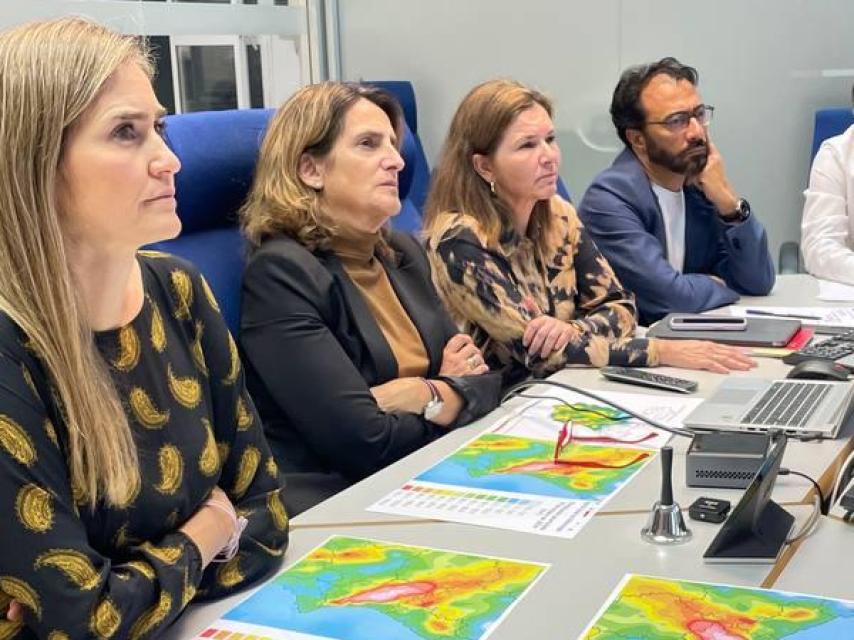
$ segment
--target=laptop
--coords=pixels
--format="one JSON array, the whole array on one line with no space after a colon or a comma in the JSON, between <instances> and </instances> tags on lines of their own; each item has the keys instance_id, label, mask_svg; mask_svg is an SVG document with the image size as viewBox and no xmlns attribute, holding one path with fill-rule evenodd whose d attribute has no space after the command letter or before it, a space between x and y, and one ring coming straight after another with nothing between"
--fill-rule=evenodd
<instances>
[{"instance_id":1,"label":"laptop","mask_svg":"<svg viewBox=\"0 0 854 640\"><path fill-rule=\"evenodd\" d=\"M719 387L714 394L690 413L684 421L685 426L692 429L761 432L777 430L796 437L810 436L814 437L835 438L849 411L854 393L854 382L838 382L797 379L773 380L750 377L728 377Z\"/></svg>"}]
</instances>

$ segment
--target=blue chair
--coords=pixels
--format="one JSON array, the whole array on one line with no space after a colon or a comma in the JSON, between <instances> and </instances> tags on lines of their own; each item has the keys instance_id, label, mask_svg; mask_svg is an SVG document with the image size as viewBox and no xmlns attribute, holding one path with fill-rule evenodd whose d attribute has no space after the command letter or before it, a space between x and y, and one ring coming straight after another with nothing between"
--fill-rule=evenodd
<instances>
[{"instance_id":1,"label":"blue chair","mask_svg":"<svg viewBox=\"0 0 854 640\"><path fill-rule=\"evenodd\" d=\"M558 176L557 185L556 184L558 194L566 200L572 202L571 195L566 185L560 176Z\"/></svg>"},{"instance_id":2,"label":"blue chair","mask_svg":"<svg viewBox=\"0 0 854 640\"><path fill-rule=\"evenodd\" d=\"M167 116L165 139L181 161L183 167L176 177L177 210L182 223L182 231L178 238L152 244L148 248L169 252L193 262L209 282L231 331L236 334L239 328L242 272L248 247L239 230L238 212L251 186L259 149L274 109L245 109L193 113ZM429 176L421 144L406 128L402 153L407 166L400 176L400 190L403 207L400 214L393 219L394 227L411 233L421 228L421 207L426 198Z\"/></svg>"},{"instance_id":3,"label":"blue chair","mask_svg":"<svg viewBox=\"0 0 854 640\"><path fill-rule=\"evenodd\" d=\"M365 84L369 84L382 89L393 95L398 101L403 111L405 121L411 131L417 135L418 131L417 122L417 109L414 89L411 82L407 81L365 81Z\"/></svg>"},{"instance_id":4,"label":"blue chair","mask_svg":"<svg viewBox=\"0 0 854 640\"><path fill-rule=\"evenodd\" d=\"M399 214L392 218L391 224L395 229L414 234L422 229L422 212L428 194L430 183L430 171L424 151L420 141L412 132L410 128L406 126L400 151L405 163L404 169L399 173L399 192L402 206Z\"/></svg>"},{"instance_id":5,"label":"blue chair","mask_svg":"<svg viewBox=\"0 0 854 640\"><path fill-rule=\"evenodd\" d=\"M410 81L365 81L365 83L378 87L392 94L401 105L407 130L404 135L401 151L406 164L399 177L399 190L402 207L400 213L392 219L392 226L397 230L413 233L420 231L422 226L422 213L429 189L430 181L430 168L417 131L417 110L414 89Z\"/></svg>"},{"instance_id":6,"label":"blue chair","mask_svg":"<svg viewBox=\"0 0 854 640\"><path fill-rule=\"evenodd\" d=\"M822 142L827 138L842 134L847 128L854 124L854 112L851 107L822 108L815 112L814 130L811 154L811 160L814 159L817 152Z\"/></svg>"},{"instance_id":7,"label":"blue chair","mask_svg":"<svg viewBox=\"0 0 854 640\"><path fill-rule=\"evenodd\" d=\"M149 248L170 252L194 263L202 272L213 290L229 328L235 335L239 327L241 281L246 252L246 243L239 230L237 213L251 186L259 148L274 109L248 109L204 112L167 116L165 137L168 144L181 161L182 168L176 177L177 212L182 222L182 231L178 238L153 244Z\"/></svg>"}]
</instances>

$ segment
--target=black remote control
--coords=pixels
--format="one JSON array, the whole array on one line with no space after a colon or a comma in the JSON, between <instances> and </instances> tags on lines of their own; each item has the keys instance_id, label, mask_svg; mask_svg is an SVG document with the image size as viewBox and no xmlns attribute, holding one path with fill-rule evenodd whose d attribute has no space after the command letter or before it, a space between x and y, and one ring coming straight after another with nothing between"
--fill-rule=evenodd
<instances>
[{"instance_id":1,"label":"black remote control","mask_svg":"<svg viewBox=\"0 0 854 640\"><path fill-rule=\"evenodd\" d=\"M695 381L656 374L633 368L608 366L600 369L600 373L607 379L624 383L657 388L680 393L690 393L695 392L699 384Z\"/></svg>"}]
</instances>

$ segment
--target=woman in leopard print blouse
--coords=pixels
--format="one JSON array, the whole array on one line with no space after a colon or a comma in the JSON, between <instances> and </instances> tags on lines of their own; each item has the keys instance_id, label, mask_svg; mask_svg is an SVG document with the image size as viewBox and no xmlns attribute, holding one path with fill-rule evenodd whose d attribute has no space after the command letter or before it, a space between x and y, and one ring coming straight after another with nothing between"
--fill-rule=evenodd
<instances>
[{"instance_id":1,"label":"woman in leopard print blouse","mask_svg":"<svg viewBox=\"0 0 854 640\"><path fill-rule=\"evenodd\" d=\"M556 194L560 155L551 118L553 106L544 95L512 81L496 80L481 84L468 94L455 114L426 206L425 225L434 280L441 295L456 321L474 337L492 368L503 368L508 383L531 374L540 378L568 365L676 366L724 371L751 368L753 362L738 349L702 341L666 341L633 337L636 327L636 310L632 295L624 289L582 225L573 206Z\"/></svg>"}]
</instances>

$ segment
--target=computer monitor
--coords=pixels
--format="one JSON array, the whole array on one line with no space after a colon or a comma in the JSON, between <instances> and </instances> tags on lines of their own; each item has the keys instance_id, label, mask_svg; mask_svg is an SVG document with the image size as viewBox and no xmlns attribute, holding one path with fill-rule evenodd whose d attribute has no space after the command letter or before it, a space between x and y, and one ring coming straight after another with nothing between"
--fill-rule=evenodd
<instances>
[{"instance_id":1,"label":"computer monitor","mask_svg":"<svg viewBox=\"0 0 854 640\"><path fill-rule=\"evenodd\" d=\"M786 446L786 436L780 432L772 434L768 452L755 476L731 514L705 552L703 558L706 563L775 563L793 526L794 517L770 498Z\"/></svg>"}]
</instances>

